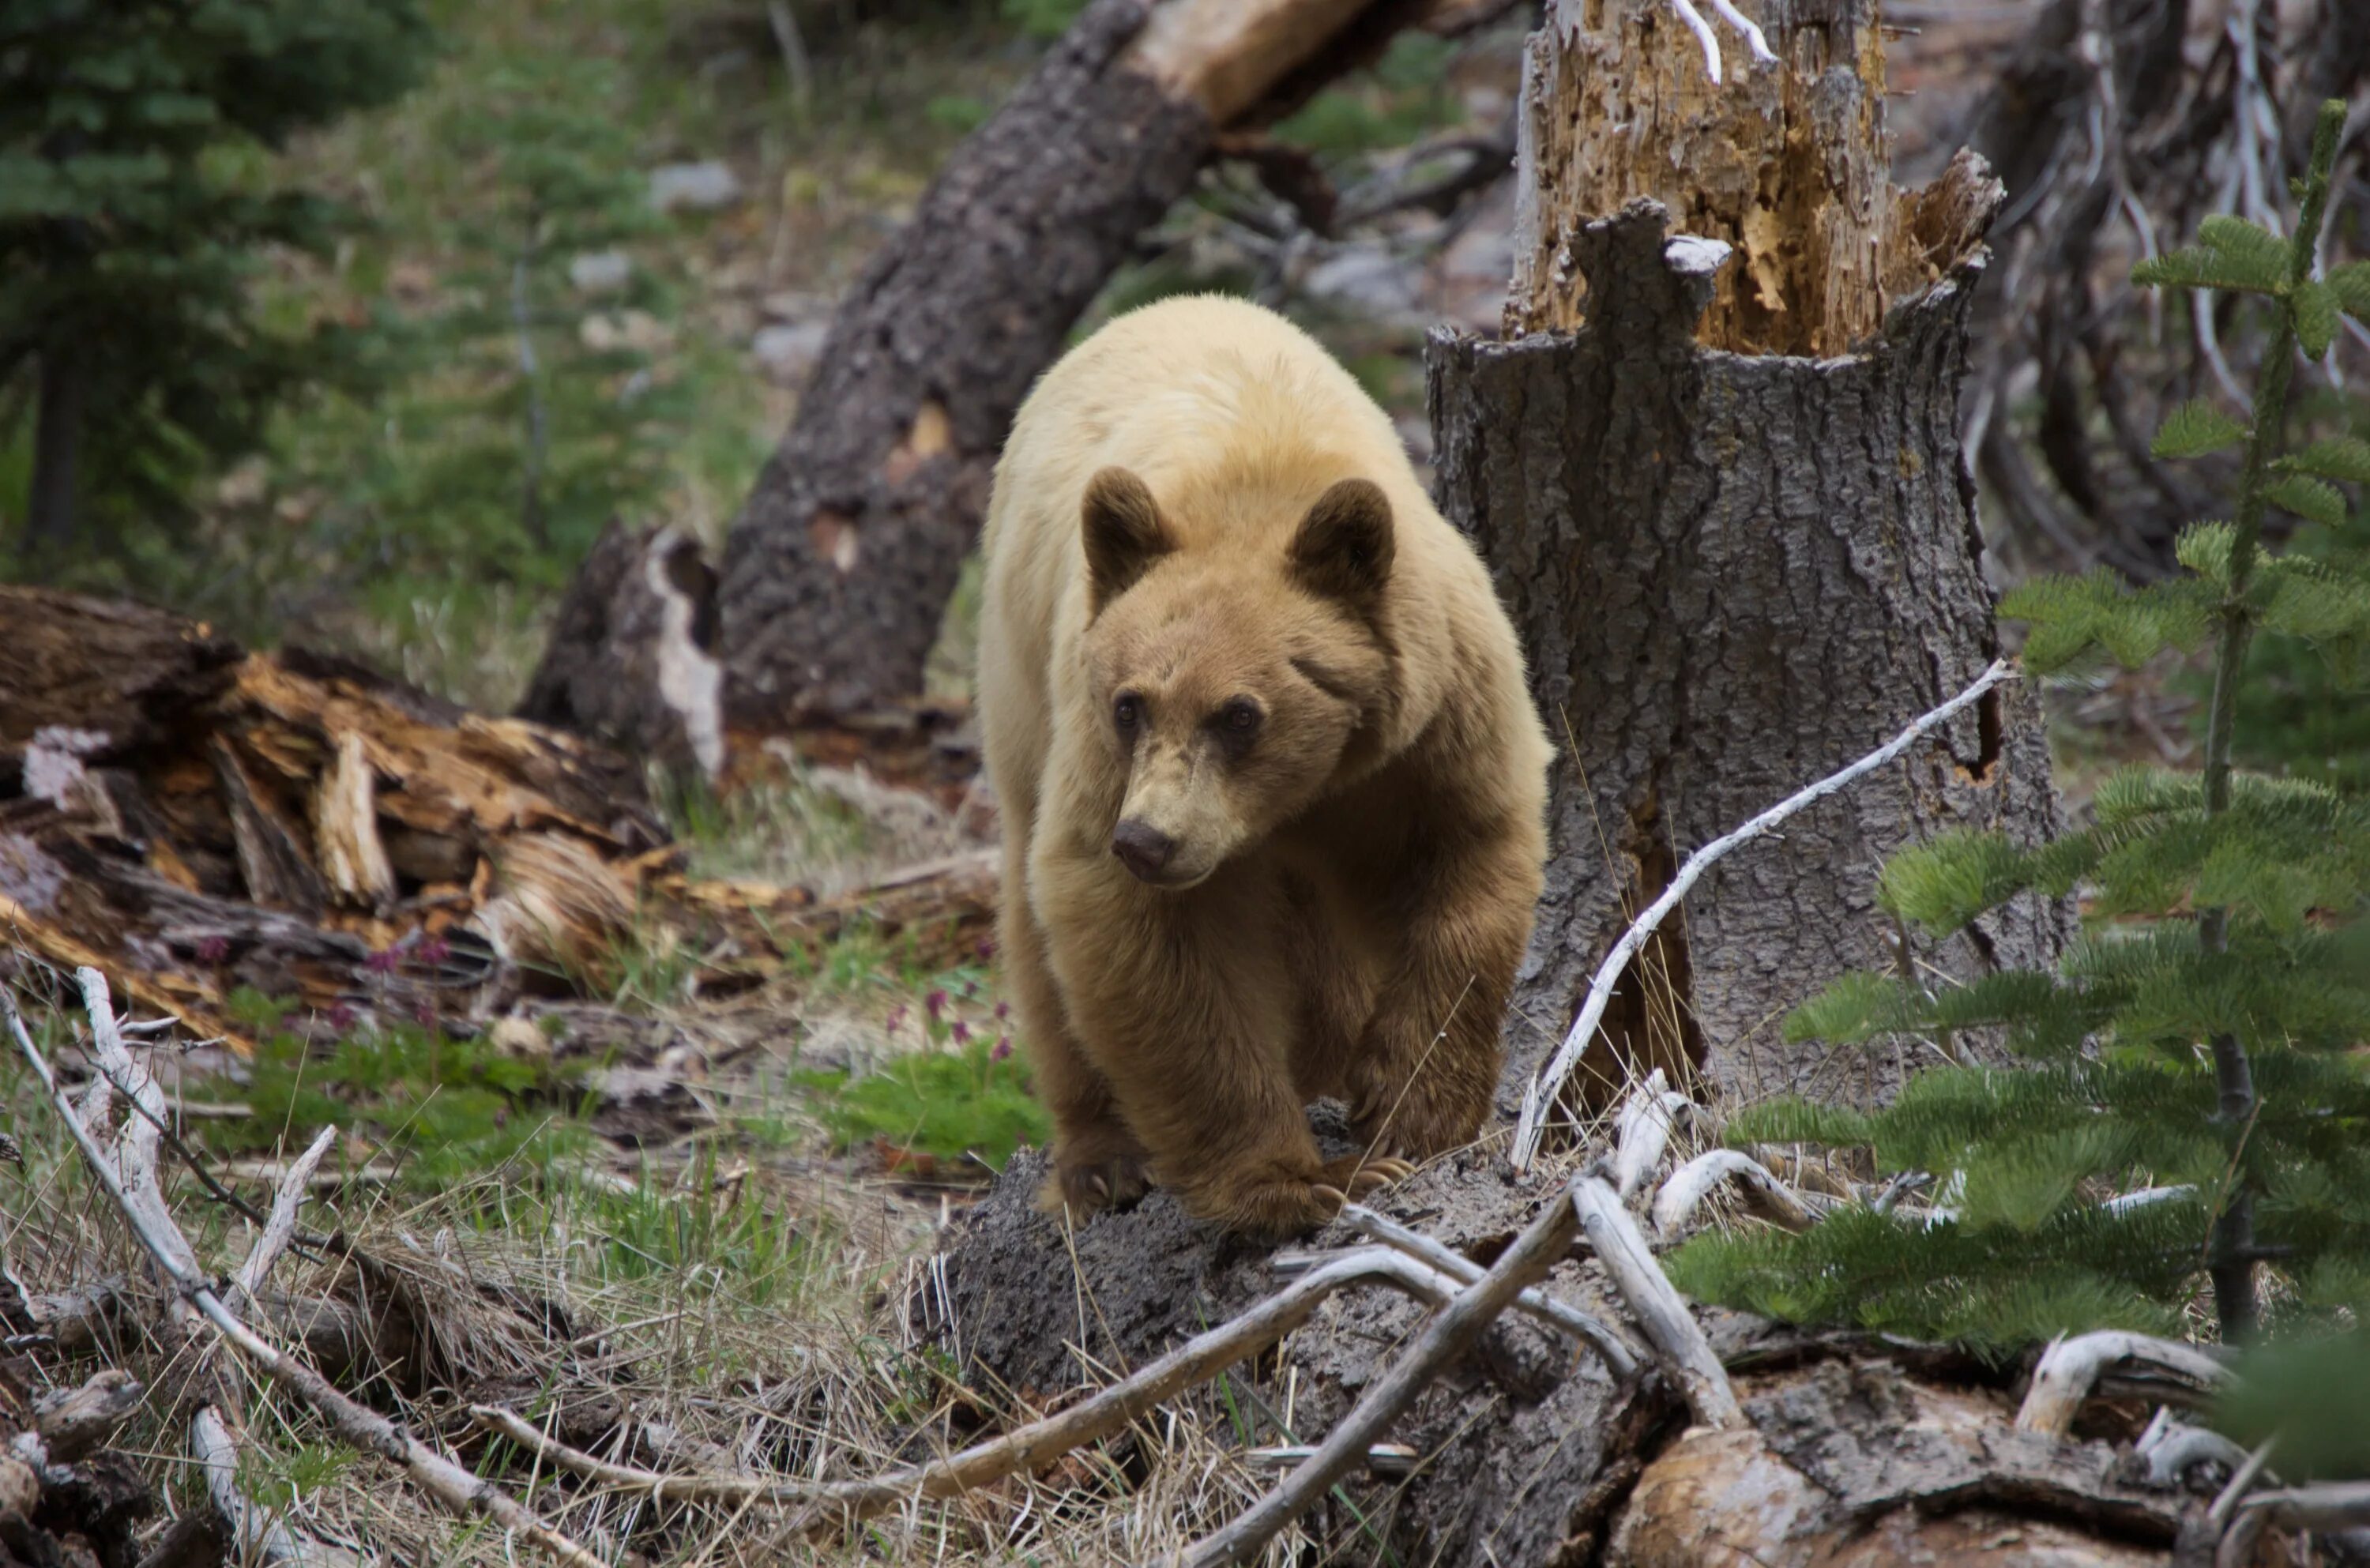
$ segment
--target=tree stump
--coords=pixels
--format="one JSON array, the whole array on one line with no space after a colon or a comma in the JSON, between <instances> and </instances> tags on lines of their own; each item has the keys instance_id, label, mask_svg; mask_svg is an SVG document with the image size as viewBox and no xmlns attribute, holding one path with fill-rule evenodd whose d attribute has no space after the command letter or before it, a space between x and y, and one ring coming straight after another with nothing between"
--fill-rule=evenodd
<instances>
[{"instance_id":1,"label":"tree stump","mask_svg":"<svg viewBox=\"0 0 2370 1568\"><path fill-rule=\"evenodd\" d=\"M523 720L577 731L593 740L715 779L725 765L720 670L713 655L715 577L695 539L670 526L633 533L613 520L595 544L561 603L553 631L516 715Z\"/></svg>"},{"instance_id":2,"label":"tree stump","mask_svg":"<svg viewBox=\"0 0 2370 1568\"><path fill-rule=\"evenodd\" d=\"M1534 692L1561 752L1550 785L1555 855L1510 1020L1505 1106L1573 1020L1593 969L1688 851L1871 749L1976 676L2000 652L1957 419L1968 313L1999 187L1964 153L1927 190L1898 193L1884 180L1881 47L1865 0L1790 0L1766 8L1779 64L1757 69L1731 47L1727 87L1709 85L1697 41L1659 4L1606 0L1596 28L1543 29L1526 54L1516 277L1501 342L1436 333L1429 349L1438 502L1481 549L1526 645ZM1790 1091L1862 1101L1888 1093L1907 1064L1783 1041L1782 1014L1845 970L1913 963L1962 975L1993 964L2046 963L2071 932L2065 909L2038 901L2012 908L1938 953L1909 950L1874 906L1875 871L1893 850L1953 827L1996 828L2029 842L2057 822L2036 703L2009 686L1889 768L1718 865L1632 967L1574 1086L1573 1110L1601 1110L1630 1070L1702 1071L1731 1097ZM1668 236L1670 209L1708 234Z\"/></svg>"}]
</instances>

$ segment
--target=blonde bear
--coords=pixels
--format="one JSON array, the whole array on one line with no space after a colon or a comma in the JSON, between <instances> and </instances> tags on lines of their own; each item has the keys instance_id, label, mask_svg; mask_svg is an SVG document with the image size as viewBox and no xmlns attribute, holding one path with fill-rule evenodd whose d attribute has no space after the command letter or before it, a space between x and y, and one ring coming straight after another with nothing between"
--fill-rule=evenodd
<instances>
[{"instance_id":1,"label":"blonde bear","mask_svg":"<svg viewBox=\"0 0 2370 1568\"><path fill-rule=\"evenodd\" d=\"M1001 950L1036 1080L1057 1129L1042 1203L1080 1218L1167 1184L1199 1216L1262 1239L1297 1234L1417 1159L1470 1142L1490 1111L1500 1064L1499 1026L1543 880L1546 738L1526 693L1518 643L1475 553L1430 504L1387 417L1317 343L1276 314L1237 299L1188 296L1116 318L1050 370L1023 406L997 468L986 532L978 697L988 765L1004 819ZM1324 1095L1347 1101L1363 1155L1321 1159L1305 1106Z\"/></svg>"}]
</instances>

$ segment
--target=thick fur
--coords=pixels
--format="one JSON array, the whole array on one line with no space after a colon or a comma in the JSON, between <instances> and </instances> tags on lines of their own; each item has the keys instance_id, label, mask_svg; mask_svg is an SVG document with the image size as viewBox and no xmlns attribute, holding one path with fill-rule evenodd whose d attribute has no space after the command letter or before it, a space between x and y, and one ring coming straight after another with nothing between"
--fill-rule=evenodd
<instances>
[{"instance_id":1,"label":"thick fur","mask_svg":"<svg viewBox=\"0 0 2370 1568\"><path fill-rule=\"evenodd\" d=\"M1056 1120L1055 1166L1042 1200L1079 1216L1140 1196L1148 1180L1177 1188L1193 1211L1247 1233L1280 1238L1322 1221L1350 1191L1473 1137L1489 1111L1500 1063L1499 1024L1542 882L1547 740L1525 692L1519 646L1477 557L1430 504L1386 415L1319 346L1277 315L1237 299L1172 298L1115 319L1049 371L1022 408L996 472L987 529L979 694L987 759L1005 822L1001 948L1038 1084ZM1323 1094L1347 1100L1373 1159L1320 1162L1304 1105Z\"/></svg>"}]
</instances>

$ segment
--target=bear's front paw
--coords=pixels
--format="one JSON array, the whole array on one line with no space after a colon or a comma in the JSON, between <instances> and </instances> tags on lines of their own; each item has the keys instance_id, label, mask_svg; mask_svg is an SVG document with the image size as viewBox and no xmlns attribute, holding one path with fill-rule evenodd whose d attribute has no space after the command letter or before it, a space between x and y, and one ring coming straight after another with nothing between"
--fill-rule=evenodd
<instances>
[{"instance_id":1,"label":"bear's front paw","mask_svg":"<svg viewBox=\"0 0 2370 1568\"><path fill-rule=\"evenodd\" d=\"M1080 1223L1103 1209L1124 1210L1141 1200L1149 1186L1148 1171L1142 1155L1122 1151L1098 1159L1065 1159L1057 1154L1054 1167L1046 1176L1038 1192L1040 1209L1059 1219L1066 1211L1073 1224Z\"/></svg>"},{"instance_id":2,"label":"bear's front paw","mask_svg":"<svg viewBox=\"0 0 2370 1568\"><path fill-rule=\"evenodd\" d=\"M1404 1177L1413 1170L1406 1162L1390 1158L1347 1156L1329 1161L1307 1175L1269 1174L1221 1183L1189 1195L1189 1205L1198 1214L1237 1233L1269 1241L1281 1241L1306 1233L1338 1216L1343 1204Z\"/></svg>"},{"instance_id":3,"label":"bear's front paw","mask_svg":"<svg viewBox=\"0 0 2370 1568\"><path fill-rule=\"evenodd\" d=\"M1376 1078L1360 1088L1351 1104L1352 1136L1372 1149L1423 1160L1464 1147L1473 1142L1488 1114L1487 1085L1478 1094L1461 1085L1426 1085L1422 1092L1410 1093L1405 1084Z\"/></svg>"}]
</instances>

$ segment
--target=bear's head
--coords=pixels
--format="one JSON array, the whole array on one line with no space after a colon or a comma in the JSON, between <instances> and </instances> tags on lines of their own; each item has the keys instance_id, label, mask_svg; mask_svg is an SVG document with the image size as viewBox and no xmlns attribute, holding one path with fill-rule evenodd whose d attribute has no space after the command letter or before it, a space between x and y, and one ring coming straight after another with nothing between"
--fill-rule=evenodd
<instances>
[{"instance_id":1,"label":"bear's head","mask_svg":"<svg viewBox=\"0 0 2370 1568\"><path fill-rule=\"evenodd\" d=\"M1392 662L1382 615L1395 552L1391 507L1382 489L1365 478L1342 478L1311 499L1234 495L1225 505L1289 508L1289 513L1215 532L1232 539L1274 540L1272 547L1191 548L1179 542L1202 531L1172 525L1144 480L1126 469L1109 467L1094 475L1084 498L1082 525L1092 611L1084 648L1103 738L1126 785L1111 832L1111 850L1142 882L1173 890L1190 887L1317 800L1329 784L1369 764L1380 743L1376 728L1390 702Z\"/></svg>"}]
</instances>

